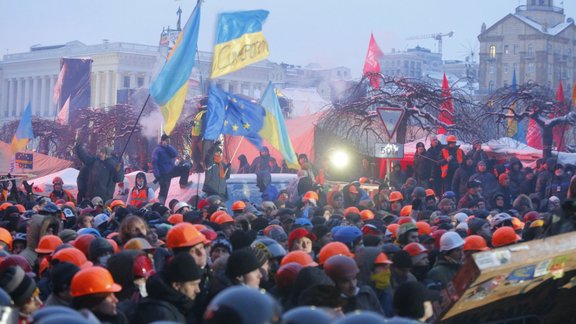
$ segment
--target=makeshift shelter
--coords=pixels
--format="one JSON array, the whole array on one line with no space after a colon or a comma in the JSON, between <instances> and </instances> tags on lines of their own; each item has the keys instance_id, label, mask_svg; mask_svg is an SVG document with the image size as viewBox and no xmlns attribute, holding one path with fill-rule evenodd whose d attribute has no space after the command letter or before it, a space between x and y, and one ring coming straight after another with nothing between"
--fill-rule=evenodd
<instances>
[{"instance_id":1,"label":"makeshift shelter","mask_svg":"<svg viewBox=\"0 0 576 324\"><path fill-rule=\"evenodd\" d=\"M79 170L72 168L67 168L62 170L37 178L29 180L29 182L34 184L33 189L36 194L44 196L49 196L53 190L53 186L52 181L55 177L60 177L63 181L63 189L70 191L76 198L78 191L77 184L76 180L79 174Z\"/></svg>"}]
</instances>

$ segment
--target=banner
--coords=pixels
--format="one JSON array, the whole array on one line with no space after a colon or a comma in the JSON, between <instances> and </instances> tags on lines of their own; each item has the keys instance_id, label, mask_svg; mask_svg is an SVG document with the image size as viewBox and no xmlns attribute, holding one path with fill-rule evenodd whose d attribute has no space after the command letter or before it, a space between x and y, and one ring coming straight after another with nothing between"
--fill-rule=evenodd
<instances>
[{"instance_id":1,"label":"banner","mask_svg":"<svg viewBox=\"0 0 576 324\"><path fill-rule=\"evenodd\" d=\"M93 60L90 58L62 58L60 62L60 72L53 91L53 101L57 106L59 111L63 108L68 100L68 112L65 114L69 117L73 115L76 109L86 108L91 106L91 88L90 84L91 76L91 68Z\"/></svg>"}]
</instances>

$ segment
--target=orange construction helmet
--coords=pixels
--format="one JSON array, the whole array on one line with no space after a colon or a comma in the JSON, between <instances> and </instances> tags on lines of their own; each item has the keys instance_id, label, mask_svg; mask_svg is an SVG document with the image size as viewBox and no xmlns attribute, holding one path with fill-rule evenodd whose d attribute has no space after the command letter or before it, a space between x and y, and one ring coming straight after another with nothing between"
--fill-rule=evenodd
<instances>
[{"instance_id":1,"label":"orange construction helmet","mask_svg":"<svg viewBox=\"0 0 576 324\"><path fill-rule=\"evenodd\" d=\"M79 297L89 295L104 293L112 293L119 292L122 288L121 286L115 283L110 273L106 268L100 267L91 267L89 268L83 269L75 274L71 282L70 290L72 297ZM131 269L127 269L127 271L131 271Z\"/></svg>"},{"instance_id":2,"label":"orange construction helmet","mask_svg":"<svg viewBox=\"0 0 576 324\"><path fill-rule=\"evenodd\" d=\"M63 244L63 242L59 236L53 235L46 235L42 237L41 238L35 251L40 254L49 254L53 252L60 244Z\"/></svg>"},{"instance_id":3,"label":"orange construction helmet","mask_svg":"<svg viewBox=\"0 0 576 324\"><path fill-rule=\"evenodd\" d=\"M390 194L389 198L389 202L394 202L403 200L404 198L401 192L397 191L392 191Z\"/></svg>"},{"instance_id":4,"label":"orange construction helmet","mask_svg":"<svg viewBox=\"0 0 576 324\"><path fill-rule=\"evenodd\" d=\"M384 252L380 252L382 253L379 253L374 261L375 266L376 265L381 264L393 264L393 263L387 256Z\"/></svg>"},{"instance_id":5,"label":"orange construction helmet","mask_svg":"<svg viewBox=\"0 0 576 324\"><path fill-rule=\"evenodd\" d=\"M360 177L358 181L361 185L362 184L367 183L369 179L366 177Z\"/></svg>"},{"instance_id":6,"label":"orange construction helmet","mask_svg":"<svg viewBox=\"0 0 576 324\"><path fill-rule=\"evenodd\" d=\"M12 246L13 238L9 231L2 227L0 227L0 241L4 242L10 249L11 251Z\"/></svg>"},{"instance_id":7,"label":"orange construction helmet","mask_svg":"<svg viewBox=\"0 0 576 324\"><path fill-rule=\"evenodd\" d=\"M234 222L234 220L231 216L226 213L222 213L224 214L220 214L217 218L216 216L215 223L221 225L225 223Z\"/></svg>"},{"instance_id":8,"label":"orange construction helmet","mask_svg":"<svg viewBox=\"0 0 576 324\"><path fill-rule=\"evenodd\" d=\"M422 244L414 242L408 244L402 249L405 251L413 257L419 255L423 253L427 253L428 251Z\"/></svg>"},{"instance_id":9,"label":"orange construction helmet","mask_svg":"<svg viewBox=\"0 0 576 324\"><path fill-rule=\"evenodd\" d=\"M49 265L49 263L48 258L43 258L39 266L38 275L41 277L45 270L48 269Z\"/></svg>"},{"instance_id":10,"label":"orange construction helmet","mask_svg":"<svg viewBox=\"0 0 576 324\"><path fill-rule=\"evenodd\" d=\"M464 238L465 243L464 246L464 251L486 251L490 249L487 246L486 240L481 236L477 235L471 235Z\"/></svg>"},{"instance_id":11,"label":"orange construction helmet","mask_svg":"<svg viewBox=\"0 0 576 324\"><path fill-rule=\"evenodd\" d=\"M170 215L168 218L168 222L173 225L175 225L183 222L183 215L178 213L176 214Z\"/></svg>"},{"instance_id":12,"label":"orange construction helmet","mask_svg":"<svg viewBox=\"0 0 576 324\"><path fill-rule=\"evenodd\" d=\"M17 204L15 205L17 208L19 213L21 213L21 214L25 212L26 210L26 208L21 204Z\"/></svg>"},{"instance_id":13,"label":"orange construction helmet","mask_svg":"<svg viewBox=\"0 0 576 324\"><path fill-rule=\"evenodd\" d=\"M110 204L110 209L112 209L112 210L116 207L120 206L122 207L126 207L125 203L121 200L116 199L118 200L113 200Z\"/></svg>"},{"instance_id":14,"label":"orange construction helmet","mask_svg":"<svg viewBox=\"0 0 576 324\"><path fill-rule=\"evenodd\" d=\"M129 240L124 244L123 249L126 250L141 250L145 251L150 250L154 250L154 248L146 239L136 237L138 238L133 238Z\"/></svg>"},{"instance_id":15,"label":"orange construction helmet","mask_svg":"<svg viewBox=\"0 0 576 324\"><path fill-rule=\"evenodd\" d=\"M13 206L13 204L9 202L5 202L1 204L0 207L0 211L5 211L8 207Z\"/></svg>"},{"instance_id":16,"label":"orange construction helmet","mask_svg":"<svg viewBox=\"0 0 576 324\"><path fill-rule=\"evenodd\" d=\"M106 238L107 241L112 245L114 252L115 253L119 253L120 251L119 247L116 241L110 238Z\"/></svg>"},{"instance_id":17,"label":"orange construction helmet","mask_svg":"<svg viewBox=\"0 0 576 324\"><path fill-rule=\"evenodd\" d=\"M387 230L391 232L392 234L392 238L396 238L396 234L398 229L400 225L395 223L394 223L387 226Z\"/></svg>"},{"instance_id":18,"label":"orange construction helmet","mask_svg":"<svg viewBox=\"0 0 576 324\"><path fill-rule=\"evenodd\" d=\"M318 201L319 200L318 195L315 191L307 191L303 197L303 200L307 200L314 199L316 201Z\"/></svg>"},{"instance_id":19,"label":"orange construction helmet","mask_svg":"<svg viewBox=\"0 0 576 324\"><path fill-rule=\"evenodd\" d=\"M426 189L425 191L426 197L430 197L435 196L435 193L433 189Z\"/></svg>"},{"instance_id":20,"label":"orange construction helmet","mask_svg":"<svg viewBox=\"0 0 576 324\"><path fill-rule=\"evenodd\" d=\"M499 247L508 245L513 244L517 242L521 239L516 233L512 227L504 226L499 228L493 233L492 240L492 245L495 247Z\"/></svg>"},{"instance_id":21,"label":"orange construction helmet","mask_svg":"<svg viewBox=\"0 0 576 324\"><path fill-rule=\"evenodd\" d=\"M72 243L73 246L83 252L86 257L90 256L89 255L89 248L91 243L96 237L90 234L82 234L77 237Z\"/></svg>"},{"instance_id":22,"label":"orange construction helmet","mask_svg":"<svg viewBox=\"0 0 576 324\"><path fill-rule=\"evenodd\" d=\"M210 214L210 222L213 222L214 223L217 217L221 215L226 213L226 211L224 210L219 210L215 211L211 216Z\"/></svg>"},{"instance_id":23,"label":"orange construction helmet","mask_svg":"<svg viewBox=\"0 0 576 324\"><path fill-rule=\"evenodd\" d=\"M412 205L405 205L407 206L403 206L400 212L400 216L410 216L410 215L412 211Z\"/></svg>"},{"instance_id":24,"label":"orange construction helmet","mask_svg":"<svg viewBox=\"0 0 576 324\"><path fill-rule=\"evenodd\" d=\"M421 235L430 235L431 233L431 226L427 223L423 221L417 221L416 224L418 228L418 234Z\"/></svg>"},{"instance_id":25,"label":"orange construction helmet","mask_svg":"<svg viewBox=\"0 0 576 324\"><path fill-rule=\"evenodd\" d=\"M349 207L345 209L344 214L345 219L349 213L353 213L360 214L360 212L358 208L353 206L351 207Z\"/></svg>"},{"instance_id":26,"label":"orange construction helmet","mask_svg":"<svg viewBox=\"0 0 576 324\"><path fill-rule=\"evenodd\" d=\"M238 200L239 201L235 201L232 205L232 211L243 211L246 207L246 205L244 201Z\"/></svg>"},{"instance_id":27,"label":"orange construction helmet","mask_svg":"<svg viewBox=\"0 0 576 324\"><path fill-rule=\"evenodd\" d=\"M520 220L520 219L516 217L512 217L512 223L514 230L523 230L525 226L525 223Z\"/></svg>"},{"instance_id":28,"label":"orange construction helmet","mask_svg":"<svg viewBox=\"0 0 576 324\"><path fill-rule=\"evenodd\" d=\"M446 141L449 143L456 143L457 141L457 137L454 135L450 135L446 137Z\"/></svg>"},{"instance_id":29,"label":"orange construction helmet","mask_svg":"<svg viewBox=\"0 0 576 324\"><path fill-rule=\"evenodd\" d=\"M354 255L344 243L338 242L330 242L320 249L318 256L319 264L323 264L331 257L337 255L342 255L350 257L353 257Z\"/></svg>"},{"instance_id":30,"label":"orange construction helmet","mask_svg":"<svg viewBox=\"0 0 576 324\"><path fill-rule=\"evenodd\" d=\"M70 201L67 202L66 201L64 205L69 207L73 209L77 208L76 207L74 202Z\"/></svg>"},{"instance_id":31,"label":"orange construction helmet","mask_svg":"<svg viewBox=\"0 0 576 324\"><path fill-rule=\"evenodd\" d=\"M360 215L363 221L371 220L374 219L375 215L374 214L371 210L367 209L360 211Z\"/></svg>"},{"instance_id":32,"label":"orange construction helmet","mask_svg":"<svg viewBox=\"0 0 576 324\"><path fill-rule=\"evenodd\" d=\"M52 257L52 263L56 260L60 262L68 262L74 264L82 269L93 266L92 262L88 261L85 254L77 248L71 247L69 248L64 248L56 252Z\"/></svg>"},{"instance_id":33,"label":"orange construction helmet","mask_svg":"<svg viewBox=\"0 0 576 324\"><path fill-rule=\"evenodd\" d=\"M297 263L303 266L304 267L314 267L318 265L307 252L300 250L296 251L294 251L290 252L283 257L280 266L284 265L288 263L293 262Z\"/></svg>"},{"instance_id":34,"label":"orange construction helmet","mask_svg":"<svg viewBox=\"0 0 576 324\"><path fill-rule=\"evenodd\" d=\"M200 231L190 223L181 223L176 225L169 230L167 234L166 241L166 245L168 248L191 247L201 243L206 244L210 243Z\"/></svg>"}]
</instances>

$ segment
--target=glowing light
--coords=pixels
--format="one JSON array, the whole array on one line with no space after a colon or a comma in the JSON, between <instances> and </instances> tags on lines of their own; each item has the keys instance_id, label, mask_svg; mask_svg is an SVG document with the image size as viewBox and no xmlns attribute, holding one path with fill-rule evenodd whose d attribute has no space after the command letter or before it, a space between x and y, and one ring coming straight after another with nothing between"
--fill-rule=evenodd
<instances>
[{"instance_id":1,"label":"glowing light","mask_svg":"<svg viewBox=\"0 0 576 324\"><path fill-rule=\"evenodd\" d=\"M334 167L341 169L347 167L350 161L350 157L348 153L344 151L340 150L337 150L332 153L330 157L330 160Z\"/></svg>"}]
</instances>

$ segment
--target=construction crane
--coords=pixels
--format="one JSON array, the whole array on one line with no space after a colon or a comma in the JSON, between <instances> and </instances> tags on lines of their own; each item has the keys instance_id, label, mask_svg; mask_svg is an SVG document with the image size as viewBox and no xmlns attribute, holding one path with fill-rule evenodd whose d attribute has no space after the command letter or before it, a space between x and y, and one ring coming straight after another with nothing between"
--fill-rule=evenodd
<instances>
[{"instance_id":1,"label":"construction crane","mask_svg":"<svg viewBox=\"0 0 576 324\"><path fill-rule=\"evenodd\" d=\"M451 31L447 33L437 33L422 35L414 36L406 38L406 40L430 39L434 39L438 41L438 54L439 52L442 56L442 43L443 37L452 37L454 33L455 32Z\"/></svg>"}]
</instances>

